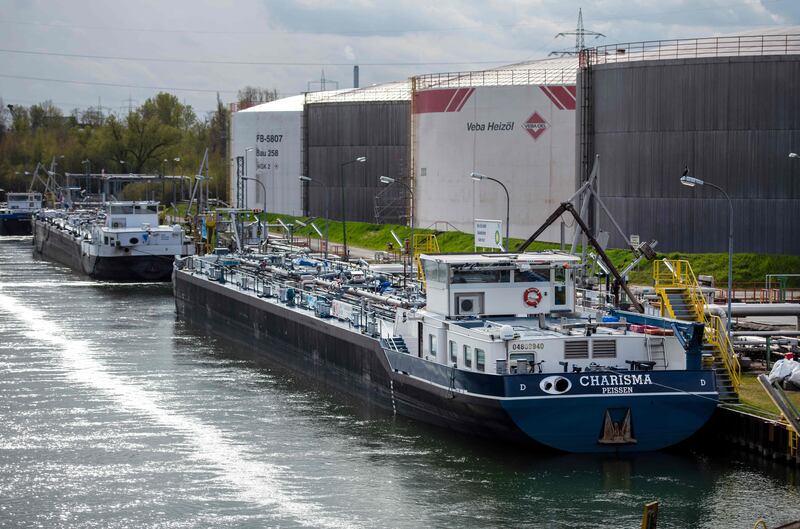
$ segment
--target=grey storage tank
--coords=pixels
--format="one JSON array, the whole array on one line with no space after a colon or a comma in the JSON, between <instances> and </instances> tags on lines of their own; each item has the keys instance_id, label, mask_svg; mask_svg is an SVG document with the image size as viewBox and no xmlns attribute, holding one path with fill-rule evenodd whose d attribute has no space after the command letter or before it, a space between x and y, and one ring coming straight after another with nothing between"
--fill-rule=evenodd
<instances>
[{"instance_id":1,"label":"grey storage tank","mask_svg":"<svg viewBox=\"0 0 800 529\"><path fill-rule=\"evenodd\" d=\"M584 52L578 79L578 179L586 179L595 153L601 157L600 194L625 231L645 239L658 239L660 251L727 252L729 206L722 193L708 187L687 188L678 181L687 164L692 176L719 185L732 199L734 211L734 251L800 255L800 161L787 155L800 149L800 28L783 29L786 34L752 35L642 43L602 47ZM621 247L625 244L602 216L600 225L611 234L611 246Z\"/></svg>"}]
</instances>

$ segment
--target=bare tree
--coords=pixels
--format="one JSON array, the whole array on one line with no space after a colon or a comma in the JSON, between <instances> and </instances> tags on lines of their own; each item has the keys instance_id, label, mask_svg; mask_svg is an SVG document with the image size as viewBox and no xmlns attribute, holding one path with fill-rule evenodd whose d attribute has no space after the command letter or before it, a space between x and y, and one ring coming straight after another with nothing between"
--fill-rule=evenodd
<instances>
[{"instance_id":1,"label":"bare tree","mask_svg":"<svg viewBox=\"0 0 800 529\"><path fill-rule=\"evenodd\" d=\"M239 90L237 95L238 107L240 110L258 104L264 103L278 99L277 89L268 89L249 86L247 86Z\"/></svg>"}]
</instances>

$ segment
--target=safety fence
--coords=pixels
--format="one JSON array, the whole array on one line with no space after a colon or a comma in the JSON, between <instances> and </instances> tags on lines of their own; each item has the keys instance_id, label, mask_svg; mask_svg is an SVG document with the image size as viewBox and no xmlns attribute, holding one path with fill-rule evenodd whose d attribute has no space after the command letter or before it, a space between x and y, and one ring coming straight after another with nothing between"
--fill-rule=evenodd
<instances>
[{"instance_id":1,"label":"safety fence","mask_svg":"<svg viewBox=\"0 0 800 529\"><path fill-rule=\"evenodd\" d=\"M661 40L621 43L596 47L584 50L581 56L581 65L594 65L634 61L651 60L730 57L800 54L800 34L787 34L783 35L770 35L715 37L688 39Z\"/></svg>"},{"instance_id":2,"label":"safety fence","mask_svg":"<svg viewBox=\"0 0 800 529\"><path fill-rule=\"evenodd\" d=\"M800 288L784 288L776 287L766 288L763 282L746 282L744 283L737 283L732 286L732 302L757 303L800 303ZM727 303L727 287L718 287L715 288L715 294L714 298L716 303Z\"/></svg>"},{"instance_id":3,"label":"safety fence","mask_svg":"<svg viewBox=\"0 0 800 529\"><path fill-rule=\"evenodd\" d=\"M438 88L494 86L554 85L574 85L576 81L577 63L573 67L559 68L517 68L475 71L452 72L428 74L415 77L415 91Z\"/></svg>"}]
</instances>

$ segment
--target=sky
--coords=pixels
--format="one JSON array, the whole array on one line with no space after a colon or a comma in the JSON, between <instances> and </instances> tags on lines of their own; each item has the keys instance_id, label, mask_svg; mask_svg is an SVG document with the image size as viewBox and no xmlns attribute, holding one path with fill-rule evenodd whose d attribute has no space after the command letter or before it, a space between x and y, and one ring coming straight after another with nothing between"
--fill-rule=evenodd
<instances>
[{"instance_id":1,"label":"sky","mask_svg":"<svg viewBox=\"0 0 800 529\"><path fill-rule=\"evenodd\" d=\"M585 28L606 36L586 39L589 46L648 40L706 37L764 28L772 30L800 24L800 3L796 0L609 0L574 2L570 0L490 0L467 2L444 0L125 0L0 0L0 96L5 104L29 105L49 100L69 114L73 108L102 107L105 112L124 113L160 91L172 92L202 115L215 108L217 93L224 103L235 101L237 90L247 85L277 90L282 97L319 89L323 70L330 89L352 87L354 63L360 66L360 86L402 79L425 73L479 70L547 56L550 51L575 48L575 36L556 37L557 33L575 31L580 6Z\"/></svg>"}]
</instances>

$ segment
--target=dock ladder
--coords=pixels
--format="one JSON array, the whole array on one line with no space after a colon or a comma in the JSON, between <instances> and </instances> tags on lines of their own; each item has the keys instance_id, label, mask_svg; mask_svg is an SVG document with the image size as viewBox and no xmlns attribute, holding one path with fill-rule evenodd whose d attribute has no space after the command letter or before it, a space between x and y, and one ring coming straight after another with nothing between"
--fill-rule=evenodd
<instances>
[{"instance_id":1,"label":"dock ladder","mask_svg":"<svg viewBox=\"0 0 800 529\"><path fill-rule=\"evenodd\" d=\"M703 347L703 355L710 358L716 371L716 380L721 402L731 404L739 403L738 391L741 381L741 369L738 359L735 355L723 321L719 316L707 314L705 301L695 276L687 260L654 260L653 276L656 291L661 303L661 315L680 320L705 323L705 337Z\"/></svg>"}]
</instances>

